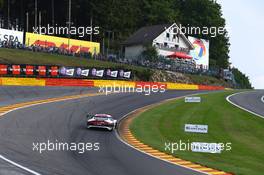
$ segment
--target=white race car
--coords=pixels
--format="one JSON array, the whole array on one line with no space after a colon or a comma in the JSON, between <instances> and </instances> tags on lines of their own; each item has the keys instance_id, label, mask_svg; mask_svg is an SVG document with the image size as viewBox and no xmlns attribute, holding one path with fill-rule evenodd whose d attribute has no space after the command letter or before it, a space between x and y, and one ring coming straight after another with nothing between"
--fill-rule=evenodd
<instances>
[{"instance_id":1,"label":"white race car","mask_svg":"<svg viewBox=\"0 0 264 175\"><path fill-rule=\"evenodd\" d=\"M107 130L112 131L115 127L116 129L117 124L117 120L114 120L112 116L107 114L97 114L93 115L87 115L87 128L100 128L109 129Z\"/></svg>"}]
</instances>

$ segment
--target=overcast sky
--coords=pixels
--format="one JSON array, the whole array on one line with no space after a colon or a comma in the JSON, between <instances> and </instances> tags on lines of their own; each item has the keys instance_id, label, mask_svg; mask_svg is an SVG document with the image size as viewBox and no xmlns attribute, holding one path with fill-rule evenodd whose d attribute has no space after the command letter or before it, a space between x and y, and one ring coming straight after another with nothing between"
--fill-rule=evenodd
<instances>
[{"instance_id":1,"label":"overcast sky","mask_svg":"<svg viewBox=\"0 0 264 175\"><path fill-rule=\"evenodd\" d=\"M257 89L264 89L264 44L261 42L264 42L264 0L218 0L217 2L222 5L223 15L226 20L227 25L227 29L229 33L231 46L230 49L230 60L233 66L237 67L243 72L248 75L253 86Z\"/></svg>"}]
</instances>

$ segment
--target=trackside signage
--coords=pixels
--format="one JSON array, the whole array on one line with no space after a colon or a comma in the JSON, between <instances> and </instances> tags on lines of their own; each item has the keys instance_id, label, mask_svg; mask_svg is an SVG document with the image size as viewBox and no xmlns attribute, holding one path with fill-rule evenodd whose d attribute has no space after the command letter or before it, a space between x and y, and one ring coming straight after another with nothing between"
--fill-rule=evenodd
<instances>
[{"instance_id":1,"label":"trackside signage","mask_svg":"<svg viewBox=\"0 0 264 175\"><path fill-rule=\"evenodd\" d=\"M24 44L23 43L23 32L11 30L4 29L0 28L0 42L13 42L17 44L18 43Z\"/></svg>"},{"instance_id":2,"label":"trackside signage","mask_svg":"<svg viewBox=\"0 0 264 175\"><path fill-rule=\"evenodd\" d=\"M201 101L201 97L185 97L185 103L200 103Z\"/></svg>"},{"instance_id":3,"label":"trackside signage","mask_svg":"<svg viewBox=\"0 0 264 175\"><path fill-rule=\"evenodd\" d=\"M208 133L208 125L203 125L189 124L185 124L185 129L184 127L185 132L200 133Z\"/></svg>"},{"instance_id":4,"label":"trackside signage","mask_svg":"<svg viewBox=\"0 0 264 175\"><path fill-rule=\"evenodd\" d=\"M191 148L192 152L210 153L221 153L222 147L222 145L217 143L212 143L196 142L192 142L191 144Z\"/></svg>"},{"instance_id":5,"label":"trackside signage","mask_svg":"<svg viewBox=\"0 0 264 175\"><path fill-rule=\"evenodd\" d=\"M100 53L100 43L86 41L73 39L58 37L45 35L41 35L32 33L26 33L26 39L25 44L28 46L35 45L45 47L55 47L72 52L73 53L87 53L96 54Z\"/></svg>"}]
</instances>

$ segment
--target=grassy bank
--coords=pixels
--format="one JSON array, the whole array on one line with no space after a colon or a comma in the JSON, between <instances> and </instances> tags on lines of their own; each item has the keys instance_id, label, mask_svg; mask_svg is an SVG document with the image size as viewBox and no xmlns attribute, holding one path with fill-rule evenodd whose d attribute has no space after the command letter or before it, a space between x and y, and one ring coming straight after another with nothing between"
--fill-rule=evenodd
<instances>
[{"instance_id":1,"label":"grassy bank","mask_svg":"<svg viewBox=\"0 0 264 175\"><path fill-rule=\"evenodd\" d=\"M82 58L52 54L35 52L15 49L10 49L0 48L0 64L24 64L47 65L53 65L76 66L82 66L103 68L126 69L132 70L135 75L134 80L147 81L168 81L182 83L199 84L212 85L225 86L229 85L223 81L213 77L193 75L186 75L182 74L180 78L176 76L173 77L169 76L167 72L163 71L152 70L150 69L138 66L134 66L125 64L113 63L115 62L102 61L91 59Z\"/></svg>"},{"instance_id":2,"label":"grassy bank","mask_svg":"<svg viewBox=\"0 0 264 175\"><path fill-rule=\"evenodd\" d=\"M92 59L80 58L76 57L59 55L44 53L28 51L24 50L12 49L0 48L0 63L5 64L24 64L45 65L54 65L75 66L82 66L93 67L104 68L125 69L132 70L135 74L136 75L135 79L138 79L142 80L147 81L149 80L152 73L153 72L149 69L143 68L138 66L134 66L105 61L101 61Z\"/></svg>"},{"instance_id":3,"label":"grassy bank","mask_svg":"<svg viewBox=\"0 0 264 175\"><path fill-rule=\"evenodd\" d=\"M231 142L232 151L224 151L220 154L196 153L189 151L178 151L173 155L178 157L205 165L214 168L223 170L227 172L232 172L236 174L253 175L261 175L264 171L264 153L263 149L264 145L264 120L234 107L225 100L226 96L233 92L221 92L208 95L202 95L202 103L196 104L184 103L183 99L172 101L145 112L135 119L131 125L130 128L133 134L141 141L161 151L165 152L165 142L178 143L180 140L187 143L192 142L226 143ZM184 125L188 123L191 124L205 124L209 126L209 134L202 134L184 133Z\"/></svg>"}]
</instances>

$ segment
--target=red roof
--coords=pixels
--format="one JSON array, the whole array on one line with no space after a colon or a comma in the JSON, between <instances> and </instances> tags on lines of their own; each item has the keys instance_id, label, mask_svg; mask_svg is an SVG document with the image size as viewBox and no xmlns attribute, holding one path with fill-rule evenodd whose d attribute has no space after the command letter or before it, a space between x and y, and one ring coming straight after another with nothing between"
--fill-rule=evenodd
<instances>
[{"instance_id":1,"label":"red roof","mask_svg":"<svg viewBox=\"0 0 264 175\"><path fill-rule=\"evenodd\" d=\"M172 58L177 58L175 57L180 58L187 59L191 59L193 58L185 53L181 52L175 52L172 54L167 56L167 57Z\"/></svg>"}]
</instances>

